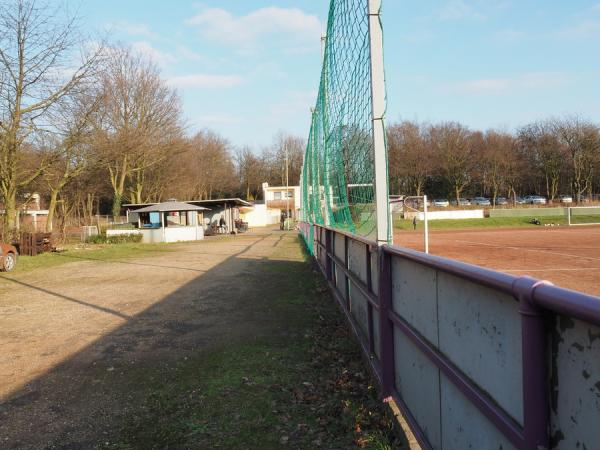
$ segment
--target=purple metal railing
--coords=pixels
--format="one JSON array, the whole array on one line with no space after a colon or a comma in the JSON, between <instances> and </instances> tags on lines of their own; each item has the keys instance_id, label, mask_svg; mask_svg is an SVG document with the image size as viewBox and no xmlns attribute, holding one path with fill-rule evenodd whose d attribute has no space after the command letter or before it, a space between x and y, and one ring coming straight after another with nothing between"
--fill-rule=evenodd
<instances>
[{"instance_id":1,"label":"purple metal railing","mask_svg":"<svg viewBox=\"0 0 600 450\"><path fill-rule=\"evenodd\" d=\"M547 311L570 316L600 326L600 302L598 298L554 286L549 283L528 277L517 277L468 264L389 245L378 247L375 242L341 231L313 224L314 228L314 252L335 297L344 312L368 359L380 384L383 396L394 398L420 444L425 448L432 448L425 435L395 387L394 330L398 330L418 348L492 424L516 447L522 449L543 449L549 447L549 426L548 373L546 353L547 335L545 316ZM392 308L392 257L408 260L513 296L519 303L522 333L523 426L518 423L442 353L429 342ZM355 322L350 309L349 285L354 286L367 299L368 331L366 337ZM364 243L366 251L367 282L363 281L349 269L349 240ZM371 253L378 253L378 295L372 293L371 264ZM379 359L376 355L373 327L373 310L379 313L380 338ZM336 234L344 237L344 261L337 257L334 246ZM342 272L346 285L345 296L338 289L340 280L336 279L337 270ZM303 233L309 234L305 227Z\"/></svg>"}]
</instances>

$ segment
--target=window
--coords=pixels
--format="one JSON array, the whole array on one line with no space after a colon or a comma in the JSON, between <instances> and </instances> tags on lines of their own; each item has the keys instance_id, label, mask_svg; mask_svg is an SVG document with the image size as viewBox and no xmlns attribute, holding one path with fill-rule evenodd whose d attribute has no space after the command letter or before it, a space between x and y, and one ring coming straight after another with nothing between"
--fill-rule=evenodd
<instances>
[{"instance_id":1,"label":"window","mask_svg":"<svg viewBox=\"0 0 600 450\"><path fill-rule=\"evenodd\" d=\"M274 192L274 200L281 200L282 196L282 192L278 191L276 192Z\"/></svg>"},{"instance_id":2,"label":"window","mask_svg":"<svg viewBox=\"0 0 600 450\"><path fill-rule=\"evenodd\" d=\"M169 212L165 214L166 216L166 226L188 226L187 216L187 212L172 211L174 212Z\"/></svg>"},{"instance_id":3,"label":"window","mask_svg":"<svg viewBox=\"0 0 600 450\"><path fill-rule=\"evenodd\" d=\"M293 191L288 191L287 194L287 198L293 198Z\"/></svg>"}]
</instances>

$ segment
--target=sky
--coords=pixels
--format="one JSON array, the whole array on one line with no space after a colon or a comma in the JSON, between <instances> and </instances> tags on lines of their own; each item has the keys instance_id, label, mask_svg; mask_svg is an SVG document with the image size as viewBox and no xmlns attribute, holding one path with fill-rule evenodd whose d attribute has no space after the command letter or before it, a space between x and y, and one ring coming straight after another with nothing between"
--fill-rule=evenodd
<instances>
[{"instance_id":1,"label":"sky","mask_svg":"<svg viewBox=\"0 0 600 450\"><path fill-rule=\"evenodd\" d=\"M387 123L407 119L427 122L458 121L474 129L498 128L510 131L530 121L574 113L596 122L600 121L600 0L383 0L383 23L388 107ZM236 146L247 146L257 150L271 143L279 131L306 137L309 131L310 111L316 100L321 64L320 38L326 28L329 0L214 0L198 1L172 0L80 0L76 5L83 30L128 45L153 59L160 68L163 78L180 93L189 134L207 128L218 132Z\"/></svg>"}]
</instances>

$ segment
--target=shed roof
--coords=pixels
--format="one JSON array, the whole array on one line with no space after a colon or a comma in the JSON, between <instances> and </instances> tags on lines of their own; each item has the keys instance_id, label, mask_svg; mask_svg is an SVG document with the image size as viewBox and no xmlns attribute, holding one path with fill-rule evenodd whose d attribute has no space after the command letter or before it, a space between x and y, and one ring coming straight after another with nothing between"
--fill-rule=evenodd
<instances>
[{"instance_id":1,"label":"shed roof","mask_svg":"<svg viewBox=\"0 0 600 450\"><path fill-rule=\"evenodd\" d=\"M198 200L189 201L189 203L197 205L203 205L216 207L226 205L229 207L249 207L253 206L252 203L246 201L239 198L226 198L222 199Z\"/></svg>"},{"instance_id":2,"label":"shed roof","mask_svg":"<svg viewBox=\"0 0 600 450\"><path fill-rule=\"evenodd\" d=\"M181 202L174 201L166 202L148 206L140 209L135 210L136 213L151 212L157 212L180 211L195 211L208 210L208 208L203 207Z\"/></svg>"}]
</instances>

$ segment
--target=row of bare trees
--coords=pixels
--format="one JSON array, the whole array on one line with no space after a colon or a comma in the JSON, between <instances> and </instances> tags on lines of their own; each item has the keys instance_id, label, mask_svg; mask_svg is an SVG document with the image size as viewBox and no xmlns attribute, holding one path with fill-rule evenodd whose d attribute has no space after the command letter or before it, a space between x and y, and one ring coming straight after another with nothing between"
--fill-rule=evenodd
<instances>
[{"instance_id":1,"label":"row of bare trees","mask_svg":"<svg viewBox=\"0 0 600 450\"><path fill-rule=\"evenodd\" d=\"M447 122L436 124L426 124L407 121L393 125L388 130L391 193L453 198L457 200L464 197L484 195L496 200L500 195L515 200L518 195L536 194L545 196L552 202L561 194L571 195L575 201L592 198L595 193L600 193L600 126L577 117L565 117L536 122L525 125L513 133L491 130L484 132L471 130L459 123Z\"/></svg>"},{"instance_id":2,"label":"row of bare trees","mask_svg":"<svg viewBox=\"0 0 600 450\"><path fill-rule=\"evenodd\" d=\"M207 130L190 137L183 116L180 98L175 90L168 85L153 62L125 47L101 42L80 35L75 19L66 15L63 9L35 0L5 0L0 9L0 202L2 206L2 234L12 232L18 225L18 213L31 201L33 192L40 192L49 211L48 230L54 222L65 225L67 217L78 217L84 223L97 213L119 215L123 202L140 203L175 197L181 199L204 199L225 196L243 196L252 200L260 195L262 183L280 184L285 182L286 154L288 163L290 184L298 184L304 144L300 138L280 134L271 146L258 153L246 148L237 151L225 138Z\"/></svg>"}]
</instances>

